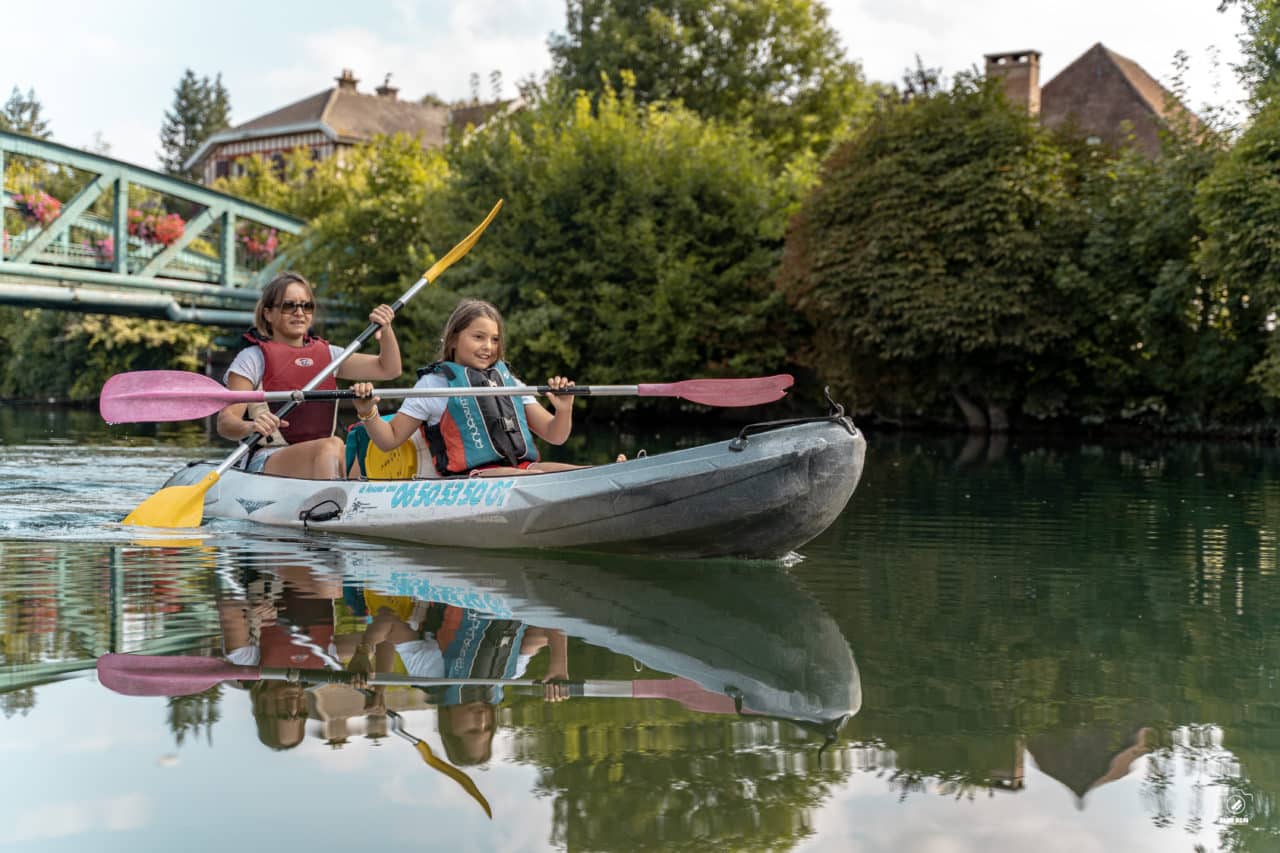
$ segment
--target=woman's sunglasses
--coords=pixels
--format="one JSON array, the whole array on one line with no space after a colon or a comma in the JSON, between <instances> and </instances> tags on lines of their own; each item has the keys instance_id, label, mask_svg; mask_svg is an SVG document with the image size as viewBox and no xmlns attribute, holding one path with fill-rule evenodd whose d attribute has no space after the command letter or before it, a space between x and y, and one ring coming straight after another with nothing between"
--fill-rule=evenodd
<instances>
[{"instance_id":1,"label":"woman's sunglasses","mask_svg":"<svg viewBox=\"0 0 1280 853\"><path fill-rule=\"evenodd\" d=\"M317 304L313 301L307 301L303 302L290 300L279 303L277 307L285 314L290 314L300 312L307 314L313 314Z\"/></svg>"}]
</instances>

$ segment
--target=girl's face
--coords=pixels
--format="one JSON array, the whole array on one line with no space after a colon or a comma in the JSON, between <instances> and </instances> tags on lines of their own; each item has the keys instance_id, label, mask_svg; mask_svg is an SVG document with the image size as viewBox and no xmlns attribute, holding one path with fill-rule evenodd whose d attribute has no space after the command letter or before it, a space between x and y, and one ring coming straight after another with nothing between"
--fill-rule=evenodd
<instances>
[{"instance_id":1,"label":"girl's face","mask_svg":"<svg viewBox=\"0 0 1280 853\"><path fill-rule=\"evenodd\" d=\"M487 317L478 317L458 333L454 346L453 360L465 367L482 370L490 367L498 360L501 342L497 322Z\"/></svg>"},{"instance_id":2,"label":"girl's face","mask_svg":"<svg viewBox=\"0 0 1280 853\"><path fill-rule=\"evenodd\" d=\"M311 325L314 315L315 305L312 295L306 286L297 282L289 284L279 302L271 308L267 314L273 333L273 337L280 337L291 340L301 340Z\"/></svg>"}]
</instances>

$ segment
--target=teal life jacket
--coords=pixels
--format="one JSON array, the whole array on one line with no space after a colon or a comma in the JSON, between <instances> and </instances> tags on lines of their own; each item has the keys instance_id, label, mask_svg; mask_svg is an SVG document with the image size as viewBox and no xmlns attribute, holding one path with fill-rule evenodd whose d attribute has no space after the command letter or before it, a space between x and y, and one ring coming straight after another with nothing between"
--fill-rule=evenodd
<instances>
[{"instance_id":1,"label":"teal life jacket","mask_svg":"<svg viewBox=\"0 0 1280 853\"><path fill-rule=\"evenodd\" d=\"M506 396L482 397L455 396L448 398L445 411L439 424L424 429L436 469L443 476L463 474L482 466L497 464L514 466L523 461L537 461L539 457L523 406L518 397ZM519 386L503 361L486 370L466 368L454 362L441 361L420 369L418 377L435 372L444 376L450 387Z\"/></svg>"},{"instance_id":2,"label":"teal life jacket","mask_svg":"<svg viewBox=\"0 0 1280 853\"><path fill-rule=\"evenodd\" d=\"M512 679L517 676L520 653L527 627L523 622L495 618L473 610L446 605L440 625L434 632L445 663L445 677L452 678ZM503 690L498 686L452 685L444 689L440 704L451 705L475 701L501 702Z\"/></svg>"}]
</instances>

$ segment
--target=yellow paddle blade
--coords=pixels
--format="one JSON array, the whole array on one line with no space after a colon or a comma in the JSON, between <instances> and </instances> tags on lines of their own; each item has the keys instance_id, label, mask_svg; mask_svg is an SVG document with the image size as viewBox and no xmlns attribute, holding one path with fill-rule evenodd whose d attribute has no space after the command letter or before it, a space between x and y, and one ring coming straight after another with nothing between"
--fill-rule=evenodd
<instances>
[{"instance_id":1,"label":"yellow paddle blade","mask_svg":"<svg viewBox=\"0 0 1280 853\"><path fill-rule=\"evenodd\" d=\"M427 764L457 782L484 810L487 816L492 820L492 812L489 803L471 779L463 771L436 757L424 741L418 740L415 746Z\"/></svg>"},{"instance_id":2,"label":"yellow paddle blade","mask_svg":"<svg viewBox=\"0 0 1280 853\"><path fill-rule=\"evenodd\" d=\"M371 442L365 457L363 465L365 476L371 480L401 480L415 478L418 470L418 456L416 448L410 440L390 451L383 451Z\"/></svg>"},{"instance_id":3,"label":"yellow paddle blade","mask_svg":"<svg viewBox=\"0 0 1280 853\"><path fill-rule=\"evenodd\" d=\"M450 266L469 251L495 217L503 204L501 198L494 206L487 216L472 232L429 268L422 276L427 282L431 282Z\"/></svg>"},{"instance_id":4,"label":"yellow paddle blade","mask_svg":"<svg viewBox=\"0 0 1280 853\"><path fill-rule=\"evenodd\" d=\"M215 469L196 485L173 486L162 489L139 504L124 520L124 524L148 527L169 528L199 527L202 522L205 493L221 478Z\"/></svg>"}]
</instances>

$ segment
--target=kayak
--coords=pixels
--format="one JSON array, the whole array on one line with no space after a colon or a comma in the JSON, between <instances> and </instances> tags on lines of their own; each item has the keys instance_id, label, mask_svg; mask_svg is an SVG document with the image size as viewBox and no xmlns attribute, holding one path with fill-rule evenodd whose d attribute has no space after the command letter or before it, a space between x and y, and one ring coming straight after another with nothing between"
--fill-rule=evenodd
<instances>
[{"instance_id":1,"label":"kayak","mask_svg":"<svg viewBox=\"0 0 1280 853\"><path fill-rule=\"evenodd\" d=\"M338 550L314 539L290 540L244 538L245 558L230 551L218 575L230 584L238 565L253 565L262 576L290 566L307 566L320 577L341 578L344 587L450 606L499 620L513 620L531 627L558 630L590 646L607 650L635 664L636 681L615 682L628 688L623 692L595 691L583 695L622 698L673 698L698 711L765 716L815 725L829 735L862 708L861 678L847 639L831 615L782 566L739 563L678 564L645 559L584 554L519 554L419 548L402 544L352 543ZM577 678L602 659L576 651L568 665ZM677 681L654 680L659 673Z\"/></svg>"},{"instance_id":2,"label":"kayak","mask_svg":"<svg viewBox=\"0 0 1280 853\"><path fill-rule=\"evenodd\" d=\"M745 427L735 439L596 467L518 477L327 481L308 480L230 469L205 493L204 517L406 541L425 545L476 548L569 548L687 558L727 556L774 558L786 555L823 532L845 508L862 474L866 440L848 417L838 414L776 426L765 424ZM179 471L168 480L166 487L198 484L216 465L201 461Z\"/></svg>"},{"instance_id":3,"label":"kayak","mask_svg":"<svg viewBox=\"0 0 1280 853\"><path fill-rule=\"evenodd\" d=\"M706 699L722 698L730 711L736 702L741 712L833 727L834 732L862 708L860 674L847 640L829 613L781 567L741 564L675 567L645 560L620 559L609 563L587 558L525 558L503 555L463 555L440 551L429 556L394 545L383 551L345 550L337 557L345 583L356 582L385 593L456 606L542 628L554 629L658 671L694 683L709 695L700 703L709 710L717 706Z\"/></svg>"}]
</instances>

